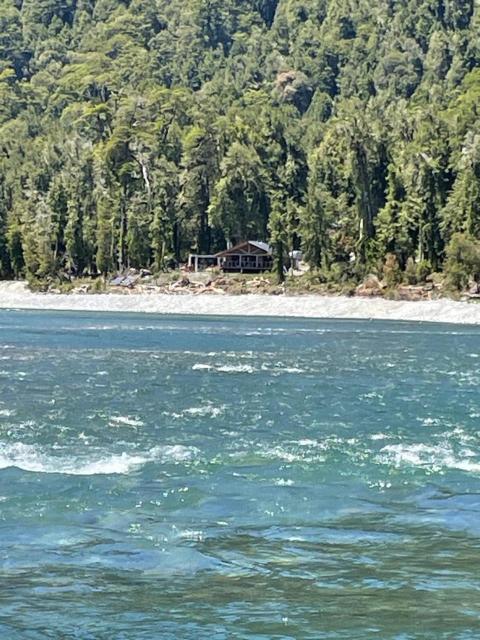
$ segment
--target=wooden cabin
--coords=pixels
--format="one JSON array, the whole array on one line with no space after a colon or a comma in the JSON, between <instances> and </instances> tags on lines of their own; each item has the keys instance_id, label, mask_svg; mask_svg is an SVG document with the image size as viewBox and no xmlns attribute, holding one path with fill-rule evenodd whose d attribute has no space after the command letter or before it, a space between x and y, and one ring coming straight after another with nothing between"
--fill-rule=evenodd
<instances>
[{"instance_id":1,"label":"wooden cabin","mask_svg":"<svg viewBox=\"0 0 480 640\"><path fill-rule=\"evenodd\" d=\"M223 272L257 273L271 270L273 265L273 257L271 248L267 243L256 241L244 241L231 248L216 254L218 265Z\"/></svg>"}]
</instances>

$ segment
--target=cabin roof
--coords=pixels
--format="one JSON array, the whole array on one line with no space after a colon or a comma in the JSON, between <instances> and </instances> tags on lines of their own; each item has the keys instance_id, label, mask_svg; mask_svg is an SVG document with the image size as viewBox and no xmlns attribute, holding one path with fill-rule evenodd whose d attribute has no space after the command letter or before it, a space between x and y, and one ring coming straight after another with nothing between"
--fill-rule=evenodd
<instances>
[{"instance_id":1,"label":"cabin roof","mask_svg":"<svg viewBox=\"0 0 480 640\"><path fill-rule=\"evenodd\" d=\"M249 241L249 244L251 244L264 251L267 253L271 253L272 251L271 247L266 243L261 241Z\"/></svg>"},{"instance_id":2,"label":"cabin roof","mask_svg":"<svg viewBox=\"0 0 480 640\"><path fill-rule=\"evenodd\" d=\"M272 250L270 246L266 243L261 241L252 241L244 241L240 243L229 249L223 251L216 254L217 257L221 257L236 253L238 251L248 245L250 245L266 254L271 254Z\"/></svg>"}]
</instances>

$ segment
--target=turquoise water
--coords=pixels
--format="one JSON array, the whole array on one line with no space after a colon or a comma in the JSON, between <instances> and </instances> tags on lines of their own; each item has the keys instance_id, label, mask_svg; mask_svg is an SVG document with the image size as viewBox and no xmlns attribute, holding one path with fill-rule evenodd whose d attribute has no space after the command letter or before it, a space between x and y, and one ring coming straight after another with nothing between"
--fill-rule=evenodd
<instances>
[{"instance_id":1,"label":"turquoise water","mask_svg":"<svg viewBox=\"0 0 480 640\"><path fill-rule=\"evenodd\" d=\"M480 329L401 323L251 319L184 319L175 317L0 311L0 639L140 640L169 639L463 639L480 638Z\"/></svg>"}]
</instances>

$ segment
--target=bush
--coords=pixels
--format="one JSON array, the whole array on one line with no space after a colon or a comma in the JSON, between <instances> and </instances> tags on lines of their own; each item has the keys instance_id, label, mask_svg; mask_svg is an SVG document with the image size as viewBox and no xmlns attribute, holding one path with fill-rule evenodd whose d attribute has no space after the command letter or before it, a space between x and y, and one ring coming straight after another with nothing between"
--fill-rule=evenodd
<instances>
[{"instance_id":1,"label":"bush","mask_svg":"<svg viewBox=\"0 0 480 640\"><path fill-rule=\"evenodd\" d=\"M453 235L451 240L447 248L447 258L445 266L445 272L448 285L457 290L465 289L472 278L476 283L480 283L480 242L465 234L458 233Z\"/></svg>"},{"instance_id":2,"label":"bush","mask_svg":"<svg viewBox=\"0 0 480 640\"><path fill-rule=\"evenodd\" d=\"M341 262L334 262L330 267L329 275L329 279L334 282L340 283L345 283L354 278L353 270L351 263L345 261Z\"/></svg>"},{"instance_id":3,"label":"bush","mask_svg":"<svg viewBox=\"0 0 480 640\"><path fill-rule=\"evenodd\" d=\"M383 278L385 283L387 287L393 287L400 283L401 279L401 271L399 263L396 255L392 253L388 253L386 256L385 262L383 266Z\"/></svg>"},{"instance_id":4,"label":"bush","mask_svg":"<svg viewBox=\"0 0 480 640\"><path fill-rule=\"evenodd\" d=\"M420 261L416 266L417 276L417 280L419 283L426 282L427 277L432 274L432 267L429 261L425 260Z\"/></svg>"},{"instance_id":5,"label":"bush","mask_svg":"<svg viewBox=\"0 0 480 640\"><path fill-rule=\"evenodd\" d=\"M406 280L409 285L415 285L418 283L417 266L413 258L409 257L406 264L405 271L405 276Z\"/></svg>"},{"instance_id":6,"label":"bush","mask_svg":"<svg viewBox=\"0 0 480 640\"><path fill-rule=\"evenodd\" d=\"M101 293L105 292L106 288L106 284L104 279L102 278L96 278L93 282L91 287L91 291L94 293Z\"/></svg>"}]
</instances>

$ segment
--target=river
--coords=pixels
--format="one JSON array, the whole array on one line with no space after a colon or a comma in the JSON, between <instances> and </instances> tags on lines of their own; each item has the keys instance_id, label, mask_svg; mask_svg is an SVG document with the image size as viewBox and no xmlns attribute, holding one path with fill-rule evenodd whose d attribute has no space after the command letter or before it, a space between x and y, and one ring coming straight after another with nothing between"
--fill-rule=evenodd
<instances>
[{"instance_id":1,"label":"river","mask_svg":"<svg viewBox=\"0 0 480 640\"><path fill-rule=\"evenodd\" d=\"M480 328L399 322L165 317L157 315L20 311L0 311L0 636L13 640L73 639L80 640L350 639L354 640L469 639L480 636Z\"/></svg>"}]
</instances>

